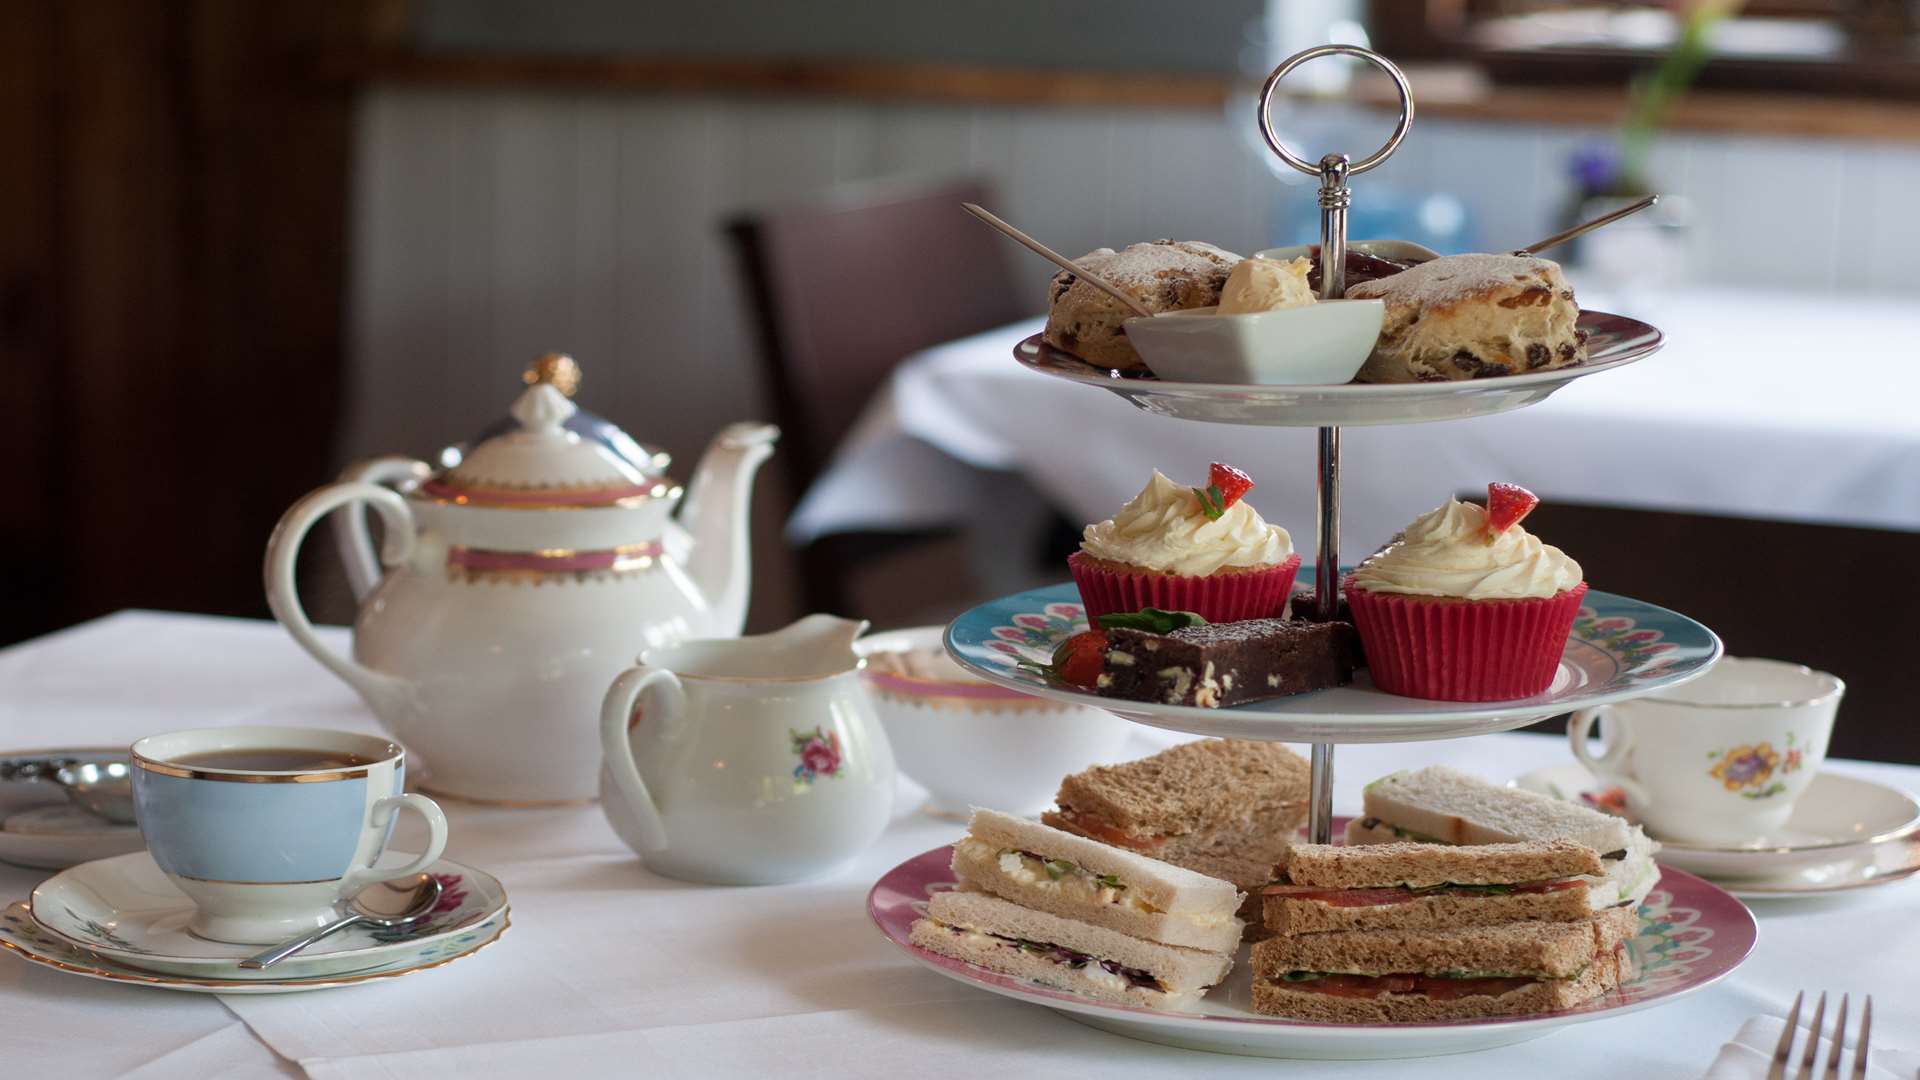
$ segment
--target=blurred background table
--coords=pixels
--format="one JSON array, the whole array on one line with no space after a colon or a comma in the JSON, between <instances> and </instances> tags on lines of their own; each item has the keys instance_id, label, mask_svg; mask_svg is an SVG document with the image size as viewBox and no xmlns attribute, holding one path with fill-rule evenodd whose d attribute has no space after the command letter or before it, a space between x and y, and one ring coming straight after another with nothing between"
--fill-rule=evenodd
<instances>
[{"instance_id":1,"label":"blurred background table","mask_svg":"<svg viewBox=\"0 0 1920 1080\"><path fill-rule=\"evenodd\" d=\"M291 995L215 998L90 981L0 955L0 1013L7 1017L6 1076L138 1077L155 1080L304 1075L321 1080L426 1076L893 1077L904 1075L1047 1075L1160 1078L1205 1069L1209 1075L1268 1077L1287 1066L1269 1060L1205 1055L1121 1039L1043 1009L994 997L921 968L880 937L864 911L867 889L890 866L958 837L959 825L916 813L923 791L902 780L893 824L873 848L843 869L815 881L763 888L700 887L653 876L616 838L595 805L522 811L443 801L452 828L447 856L496 874L510 892L513 926L495 946L443 968L380 984ZM348 689L309 660L276 625L261 622L130 611L0 651L0 728L6 747L125 743L140 735L187 726L262 723L374 730L372 718ZM1567 1062L1606 1060L1616 1076L1697 1076L1748 1015L1783 1015L1795 990L1811 984L1876 995L1876 1032L1890 1046L1920 1027L1909 959L1920 946L1911 882L1823 900L1760 903L1761 947L1727 982L1665 1007L1563 1029L1548 1038L1472 1056L1473 1068L1488 1075L1567 1075ZM1397 768L1444 762L1500 780L1569 758L1563 740L1508 734L1437 743L1342 747L1334 801L1337 812L1358 811L1362 783ZM1314 1076L1401 1077L1432 1062L1315 1062ZM1920 787L1920 768L1839 760L1831 768L1907 788ZM46 873L0 864L0 900L22 899ZM1180 737L1142 728L1128 757L1149 752ZM406 821L397 846L415 842Z\"/></svg>"},{"instance_id":2,"label":"blurred background table","mask_svg":"<svg viewBox=\"0 0 1920 1080\"><path fill-rule=\"evenodd\" d=\"M1341 554L1354 563L1450 494L1482 499L1488 480L1519 482L1545 499L1527 526L1580 561L1592 585L1674 608L1714 626L1735 654L1780 656L1831 670L1852 682L1835 752L1920 762L1920 735L1906 722L1920 677L1903 659L1913 640L1906 613L1920 602L1920 582L1896 570L1920 550L1920 376L1902 342L1920 341L1920 309L1880 299L1693 288L1581 299L1590 308L1630 312L1667 332L1666 348L1629 368L1573 382L1543 404L1483 419L1345 430ZM1157 467L1177 479L1199 478L1210 460L1246 467L1259 485L1250 500L1309 556L1314 547L1314 431L1192 423L1144 414L1114 395L1028 371L1011 357L1013 345L1042 326L1031 319L923 351L898 366L789 521L789 538L804 544L849 531L956 527L968 533L977 588L992 595L1065 576L1063 561L1081 525L1111 516Z\"/></svg>"}]
</instances>

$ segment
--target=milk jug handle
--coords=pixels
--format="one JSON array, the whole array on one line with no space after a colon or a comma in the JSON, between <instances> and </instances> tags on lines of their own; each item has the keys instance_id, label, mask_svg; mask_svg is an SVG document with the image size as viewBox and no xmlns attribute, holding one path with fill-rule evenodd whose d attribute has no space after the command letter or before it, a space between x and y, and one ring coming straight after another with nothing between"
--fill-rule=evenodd
<instances>
[{"instance_id":1,"label":"milk jug handle","mask_svg":"<svg viewBox=\"0 0 1920 1080\"><path fill-rule=\"evenodd\" d=\"M605 766L616 790L631 810L631 815L641 832L638 840L642 853L666 850L670 843L663 822L638 768L629 729L637 703L643 722L660 725L669 732L678 728L684 717L686 702L684 687L670 670L640 665L625 672L612 684L602 706L601 727Z\"/></svg>"},{"instance_id":2,"label":"milk jug handle","mask_svg":"<svg viewBox=\"0 0 1920 1080\"><path fill-rule=\"evenodd\" d=\"M295 574L298 553L308 532L319 520L341 505L369 503L380 516L385 530L384 562L389 567L407 560L415 543L414 523L404 499L389 488L362 482L331 484L311 492L289 508L275 528L268 545L263 570L268 601L272 613L302 647L318 661L352 686L377 709L396 686L396 680L335 651L321 640L299 601Z\"/></svg>"}]
</instances>

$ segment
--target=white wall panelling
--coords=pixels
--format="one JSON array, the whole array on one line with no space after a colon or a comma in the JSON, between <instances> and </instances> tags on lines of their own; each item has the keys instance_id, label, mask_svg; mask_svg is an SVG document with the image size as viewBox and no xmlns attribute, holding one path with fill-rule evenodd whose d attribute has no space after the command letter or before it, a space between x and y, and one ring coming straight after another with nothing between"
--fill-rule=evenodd
<instances>
[{"instance_id":1,"label":"white wall panelling","mask_svg":"<svg viewBox=\"0 0 1920 1080\"><path fill-rule=\"evenodd\" d=\"M392 88L368 93L360 110L352 275L352 410L340 450L342 461L373 452L427 453L498 418L528 357L551 348L573 351L585 366L587 405L675 452L683 477L706 438L725 421L766 414L734 270L718 229L735 212L872 177L980 173L999 183L1003 214L1068 253L1162 236L1203 239L1245 252L1267 244L1275 206L1312 211L1308 185L1281 186L1240 124L1252 107L1197 111L777 101L621 94ZM1687 136L1660 145L1654 159L1661 188L1691 196L1698 216L1696 263L1731 283L1920 294L1919 151L1858 143ZM1467 203L1482 242L1501 246L1545 234L1566 200L1565 157L1591 131L1422 119L1399 154L1356 189L1447 190ZM1379 117L1325 109L1280 119L1308 150L1369 151L1384 129ZM1038 308L1048 267L1009 248L1009 263Z\"/></svg>"}]
</instances>

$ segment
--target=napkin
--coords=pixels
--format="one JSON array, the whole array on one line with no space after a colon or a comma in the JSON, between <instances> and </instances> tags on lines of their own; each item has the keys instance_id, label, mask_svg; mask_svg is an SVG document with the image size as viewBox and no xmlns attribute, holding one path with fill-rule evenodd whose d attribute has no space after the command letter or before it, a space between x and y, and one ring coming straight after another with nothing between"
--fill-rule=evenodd
<instances>
[{"instance_id":1,"label":"napkin","mask_svg":"<svg viewBox=\"0 0 1920 1080\"><path fill-rule=\"evenodd\" d=\"M1704 1075L1704 1080L1764 1080L1785 1025L1784 1018L1757 1015L1745 1021L1732 1041L1723 1044L1719 1055ZM1877 1038L1870 1035L1868 1080L1914 1080L1920 1073L1920 1052L1882 1046ZM1804 1032L1796 1035L1788 1076L1798 1067L1806 1036ZM1823 1076L1832 1044L1823 1037L1816 1065ZM1849 1010L1848 1035L1858 1034L1859 1003L1855 1001ZM1842 1076L1851 1076L1855 1063L1850 1049L1842 1061ZM1828 1025L1837 1003L1829 999Z\"/></svg>"}]
</instances>

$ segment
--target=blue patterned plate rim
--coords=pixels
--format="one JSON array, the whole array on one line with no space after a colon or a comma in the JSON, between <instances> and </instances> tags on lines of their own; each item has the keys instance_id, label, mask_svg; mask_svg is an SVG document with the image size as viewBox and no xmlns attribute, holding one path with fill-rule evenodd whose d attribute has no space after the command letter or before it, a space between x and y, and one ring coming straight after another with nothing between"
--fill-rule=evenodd
<instances>
[{"instance_id":1,"label":"blue patterned plate rim","mask_svg":"<svg viewBox=\"0 0 1920 1080\"><path fill-rule=\"evenodd\" d=\"M1019 660L1045 662L1057 642L1087 627L1076 586L1068 581L999 598L966 611L949 624L942 641L961 666L992 683L1050 699L1097 707L1184 731L1183 721L1201 721L1204 728L1219 729L1223 717L1243 728L1254 718L1349 727L1363 739L1370 724L1435 725L1526 717L1539 718L1620 701L1680 685L1704 674L1724 654L1720 638L1704 625L1679 613L1620 595L1591 589L1584 598L1554 690L1531 698L1485 703L1457 703L1400 697L1373 690L1364 677L1351 686L1242 705L1225 710L1118 700L1094 695L1017 666ZM1312 585L1312 568L1301 567L1301 584ZM1584 685L1566 686L1572 668Z\"/></svg>"}]
</instances>

